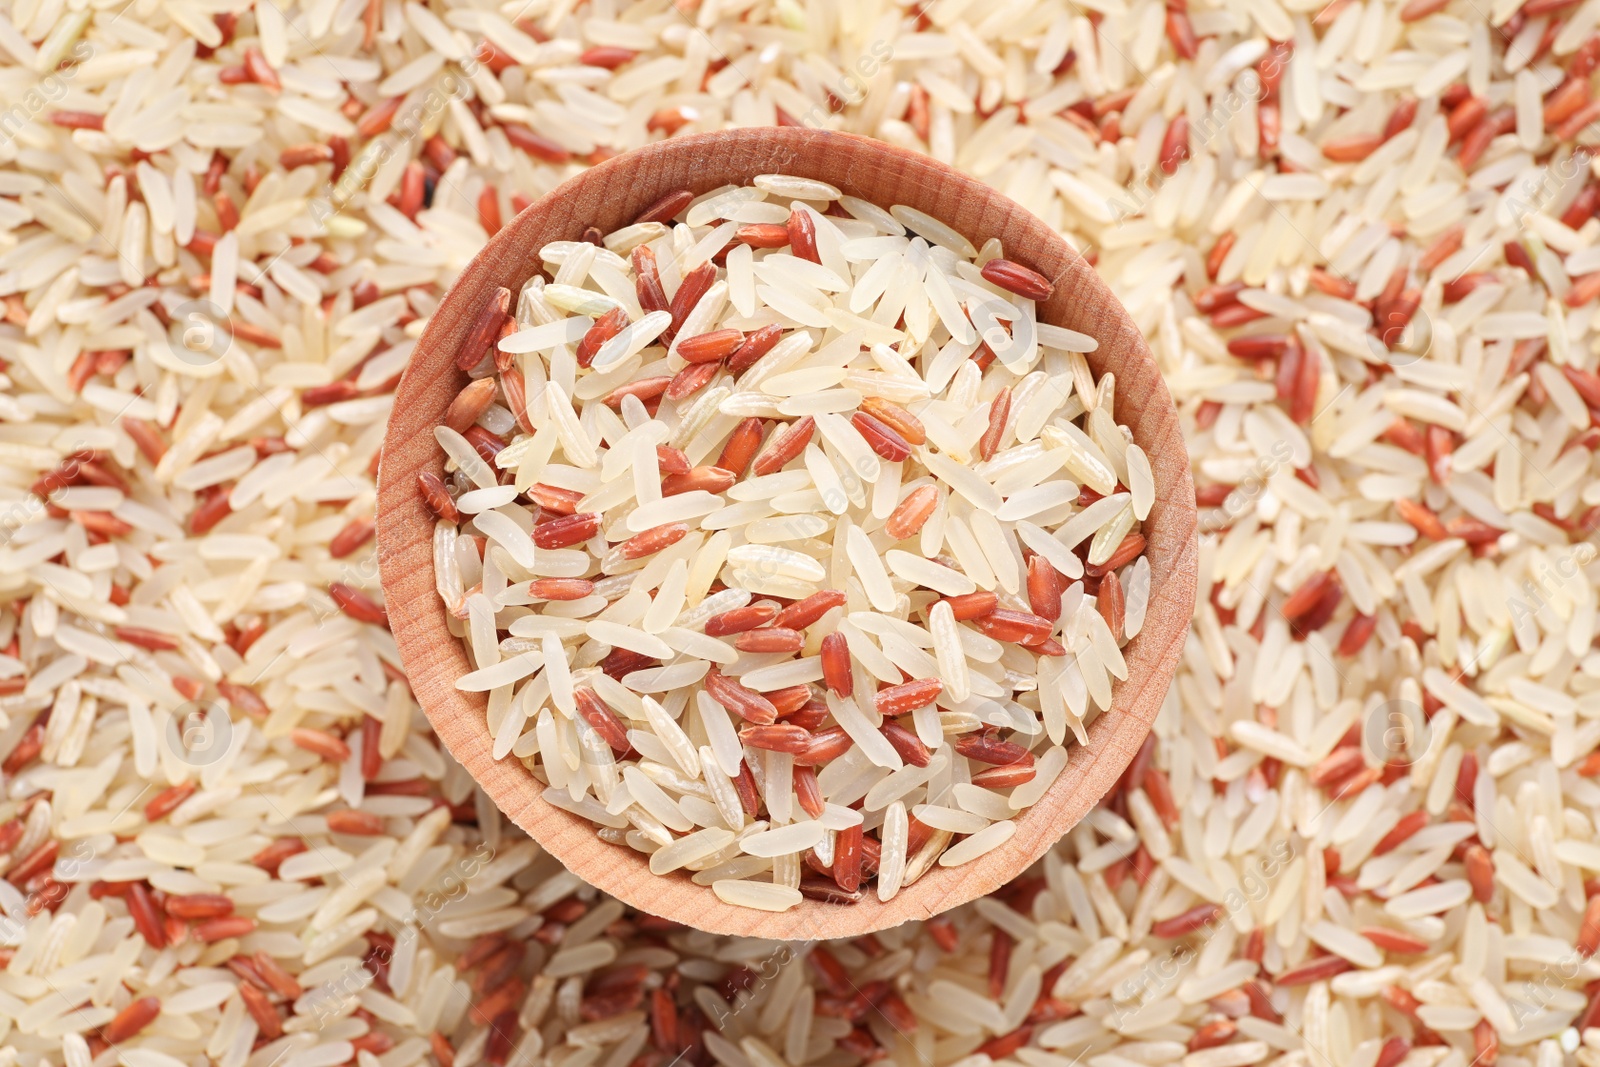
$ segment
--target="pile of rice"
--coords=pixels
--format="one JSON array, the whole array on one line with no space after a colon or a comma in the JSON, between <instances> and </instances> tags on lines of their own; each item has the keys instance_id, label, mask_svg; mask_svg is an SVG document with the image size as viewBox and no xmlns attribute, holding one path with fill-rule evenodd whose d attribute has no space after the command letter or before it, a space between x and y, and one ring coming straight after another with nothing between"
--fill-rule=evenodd
<instances>
[{"instance_id":1,"label":"pile of rice","mask_svg":"<svg viewBox=\"0 0 1600 1067\"><path fill-rule=\"evenodd\" d=\"M911 1063L1415 1065L1597 1063L1600 834L1593 465L1600 195L1588 150L1600 4L1246 0L1222 4L846 3L440 5L322 0L292 8L148 0L124 6L25 0L0 15L1 392L1 774L0 1064L269 1067L554 1064L563 1067ZM1200 610L1168 707L1121 788L1028 877L950 916L847 943L788 947L673 930L590 892L505 824L430 736L397 670L371 558L372 473L395 378L446 286L499 221L588 161L678 131L783 121L857 130L918 147L986 179L1080 241L1146 332L1184 413L1203 506Z\"/></svg>"},{"instance_id":2,"label":"pile of rice","mask_svg":"<svg viewBox=\"0 0 1600 1067\"><path fill-rule=\"evenodd\" d=\"M814 179L767 173L746 187L670 192L629 226L540 249L544 269L519 290L491 289L454 361L471 376L434 429L450 484L424 470L418 490L435 513L434 582L470 663L456 688L484 695L494 759L517 758L545 784L543 799L592 822L602 839L647 853L655 875L686 869L726 903L783 912L804 898L854 904L869 881L884 902L935 866L965 865L1003 845L1068 764L1067 731L1086 744L1085 722L1110 705L1114 680L1128 677L1120 646L1142 629L1151 578L1141 530L1156 494L1150 460L1113 416L1115 376L1095 380L1084 357L1096 340L1034 318L1053 285L989 239L981 250L940 221L905 205L873 206Z\"/></svg>"}]
</instances>

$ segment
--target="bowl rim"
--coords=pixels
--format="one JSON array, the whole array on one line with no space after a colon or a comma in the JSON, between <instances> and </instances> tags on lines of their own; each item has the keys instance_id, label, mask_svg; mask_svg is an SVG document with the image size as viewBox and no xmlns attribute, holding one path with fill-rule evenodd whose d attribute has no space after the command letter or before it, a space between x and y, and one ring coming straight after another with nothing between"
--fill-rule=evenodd
<instances>
[{"instance_id":1,"label":"bowl rim","mask_svg":"<svg viewBox=\"0 0 1600 1067\"><path fill-rule=\"evenodd\" d=\"M510 220L462 271L423 331L395 393L377 480L377 555L390 623L412 691L441 741L508 818L581 878L630 906L713 933L791 940L855 936L933 915L993 891L1033 864L1112 789L1145 740L1166 697L1187 634L1197 586L1196 512L1189 463L1174 402L1137 327L1091 266L1050 227L992 188L928 157L861 136L799 127L763 127L671 138L616 156L568 179ZM740 174L784 173L826 180L848 193L890 183L894 198L955 226L978 246L988 237L1019 230L1030 250L1018 258L1053 276L1057 292L1039 308L1039 319L1092 334L1101 346L1086 357L1098 377L1114 350L1118 356L1115 416L1145 448L1156 474L1157 501L1144 525L1153 575L1144 628L1124 649L1130 679L1115 685L1112 706L1089 723L1087 747L1070 741L1068 767L1040 800L1020 815L1012 839L976 860L956 868L935 867L886 903L868 891L854 906L806 901L783 913L763 912L729 905L682 875L651 875L645 855L600 841L591 823L540 798L543 786L518 760L494 760L484 719L486 696L453 688L468 666L462 643L450 634L432 573L433 516L421 503L417 474L442 471L443 455L430 432L465 379L452 357L472 323L482 294L501 284L515 292L541 265L536 251L550 240L577 240L587 224L610 231L628 223L663 194L686 186L699 195Z\"/></svg>"}]
</instances>

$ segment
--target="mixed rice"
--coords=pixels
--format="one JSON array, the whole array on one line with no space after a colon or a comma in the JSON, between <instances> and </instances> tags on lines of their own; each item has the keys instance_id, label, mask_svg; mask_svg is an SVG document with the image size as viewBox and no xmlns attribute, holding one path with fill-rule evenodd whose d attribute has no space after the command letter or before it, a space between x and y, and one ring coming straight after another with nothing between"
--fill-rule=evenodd
<instances>
[{"instance_id":1,"label":"mixed rice","mask_svg":"<svg viewBox=\"0 0 1600 1067\"><path fill-rule=\"evenodd\" d=\"M509 2L16 2L0 11L0 329L5 611L1 612L0 1061L30 1065L598 1065L957 1064L1527 1065L1600 1062L1600 815L1594 468L1600 189L1592 158L1600 3L1447 0L1011 2ZM1080 244L1148 336L1184 417L1202 505L1201 607L1155 736L1115 792L1027 877L947 917L843 943L783 946L675 930L599 897L510 829L430 736L398 671L371 560L372 477L394 381L447 285L504 217L591 160L678 132L782 122L854 130L920 149L989 181Z\"/></svg>"},{"instance_id":2,"label":"mixed rice","mask_svg":"<svg viewBox=\"0 0 1600 1067\"><path fill-rule=\"evenodd\" d=\"M539 250L545 267L519 293L491 290L455 358L472 377L435 429L453 484L423 471L419 491L439 516L433 543L436 586L470 656L458 689L485 694L494 758L517 757L545 783L544 799L593 822L603 839L647 852L655 875L686 869L725 902L782 912L804 898L854 904L869 880L886 902L936 864L958 867L1002 846L1067 765L1066 732L1086 743L1085 721L1110 705L1113 681L1128 677L1120 646L1142 629L1151 575L1140 527L1156 498L1150 460L1112 416L1115 376L1095 380L1084 358L1095 339L1035 319L1035 305L1053 295L1051 280L906 205L872 206L818 180L769 173L745 187L668 193L629 226Z\"/></svg>"}]
</instances>

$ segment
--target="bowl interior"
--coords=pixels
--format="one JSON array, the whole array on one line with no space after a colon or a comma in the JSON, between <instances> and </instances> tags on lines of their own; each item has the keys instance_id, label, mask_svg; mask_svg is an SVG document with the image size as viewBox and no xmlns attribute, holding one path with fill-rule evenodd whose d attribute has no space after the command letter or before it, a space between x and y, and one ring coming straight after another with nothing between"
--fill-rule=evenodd
<instances>
[{"instance_id":1,"label":"bowl interior","mask_svg":"<svg viewBox=\"0 0 1600 1067\"><path fill-rule=\"evenodd\" d=\"M1195 507L1189 464L1173 402L1135 325L1090 266L1044 223L993 190L925 157L857 136L794 128L762 128L668 140L610 160L575 177L521 213L495 237L461 275L430 322L397 391L379 470L378 551L388 613L413 689L437 733L510 819L585 880L634 907L712 932L786 939L852 936L926 917L993 891L1036 860L1110 789L1144 740L1172 679L1193 608L1196 584ZM1056 291L1039 309L1039 320L1093 335L1100 347L1087 358L1096 374L1116 373L1115 415L1151 457L1158 496L1143 529L1154 580L1144 628L1124 649L1130 679L1115 687L1113 705L1088 727L1088 746L1069 745L1069 766L1042 800L1018 818L1018 830L1008 844L961 868L936 867L885 904L869 892L859 904L844 907L807 901L780 915L733 907L681 876L650 875L644 855L599 841L589 823L540 799L541 784L517 761L492 759L482 697L453 687L469 667L462 644L450 634L432 574L432 518L417 493L417 474L442 470L443 455L431 432L466 380L452 360L486 293L502 284L515 292L539 267L538 249L552 240L576 240L589 225L608 231L628 223L665 193L684 188L700 193L765 173L784 173L826 180L851 195L883 205L905 204L931 214L978 243L1000 237L1006 254L1053 279Z\"/></svg>"}]
</instances>

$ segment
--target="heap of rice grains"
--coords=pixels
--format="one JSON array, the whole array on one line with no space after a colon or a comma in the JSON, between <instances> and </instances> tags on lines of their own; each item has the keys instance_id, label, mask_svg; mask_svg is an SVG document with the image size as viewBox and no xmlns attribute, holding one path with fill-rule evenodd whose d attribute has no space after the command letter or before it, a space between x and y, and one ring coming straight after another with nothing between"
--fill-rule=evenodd
<instances>
[{"instance_id":1,"label":"heap of rice grains","mask_svg":"<svg viewBox=\"0 0 1600 1067\"><path fill-rule=\"evenodd\" d=\"M1600 191L1591 161L1600 6L1454 0L1203 3L874 3L360 2L59 4L22 0L0 13L0 331L4 549L0 551L0 871L0 1060L30 1064L414 1065L743 1066L983 1063L1426 1065L1596 1063L1600 853L1593 463ZM936 920L843 943L788 948L672 930L599 897L511 831L432 737L396 670L371 553L372 472L397 373L444 291L503 218L589 161L675 133L801 119L924 150L991 183L1086 249L1151 343L1182 413L1202 499L1201 596L1193 636L1152 742L1102 806L1008 890Z\"/></svg>"},{"instance_id":2,"label":"heap of rice grains","mask_svg":"<svg viewBox=\"0 0 1600 1067\"><path fill-rule=\"evenodd\" d=\"M1094 340L1034 319L1051 281L910 207L874 207L817 180L762 174L748 187L668 194L628 227L540 249L545 268L518 293L490 292L456 359L473 376L435 432L454 475L420 474L422 498L440 515L434 542L437 587L471 655L460 689L486 693L495 757L518 757L546 783L545 799L596 823L603 838L647 852L658 875L685 868L729 903L782 911L803 898L853 903L870 880L886 901L933 866L965 864L1001 845L1066 766L1065 736L1110 704L1113 680L1128 676L1119 646L1141 629L1151 576L1139 527L1155 500L1150 460L1110 415L1115 378L1094 379L1083 356Z\"/></svg>"}]
</instances>

